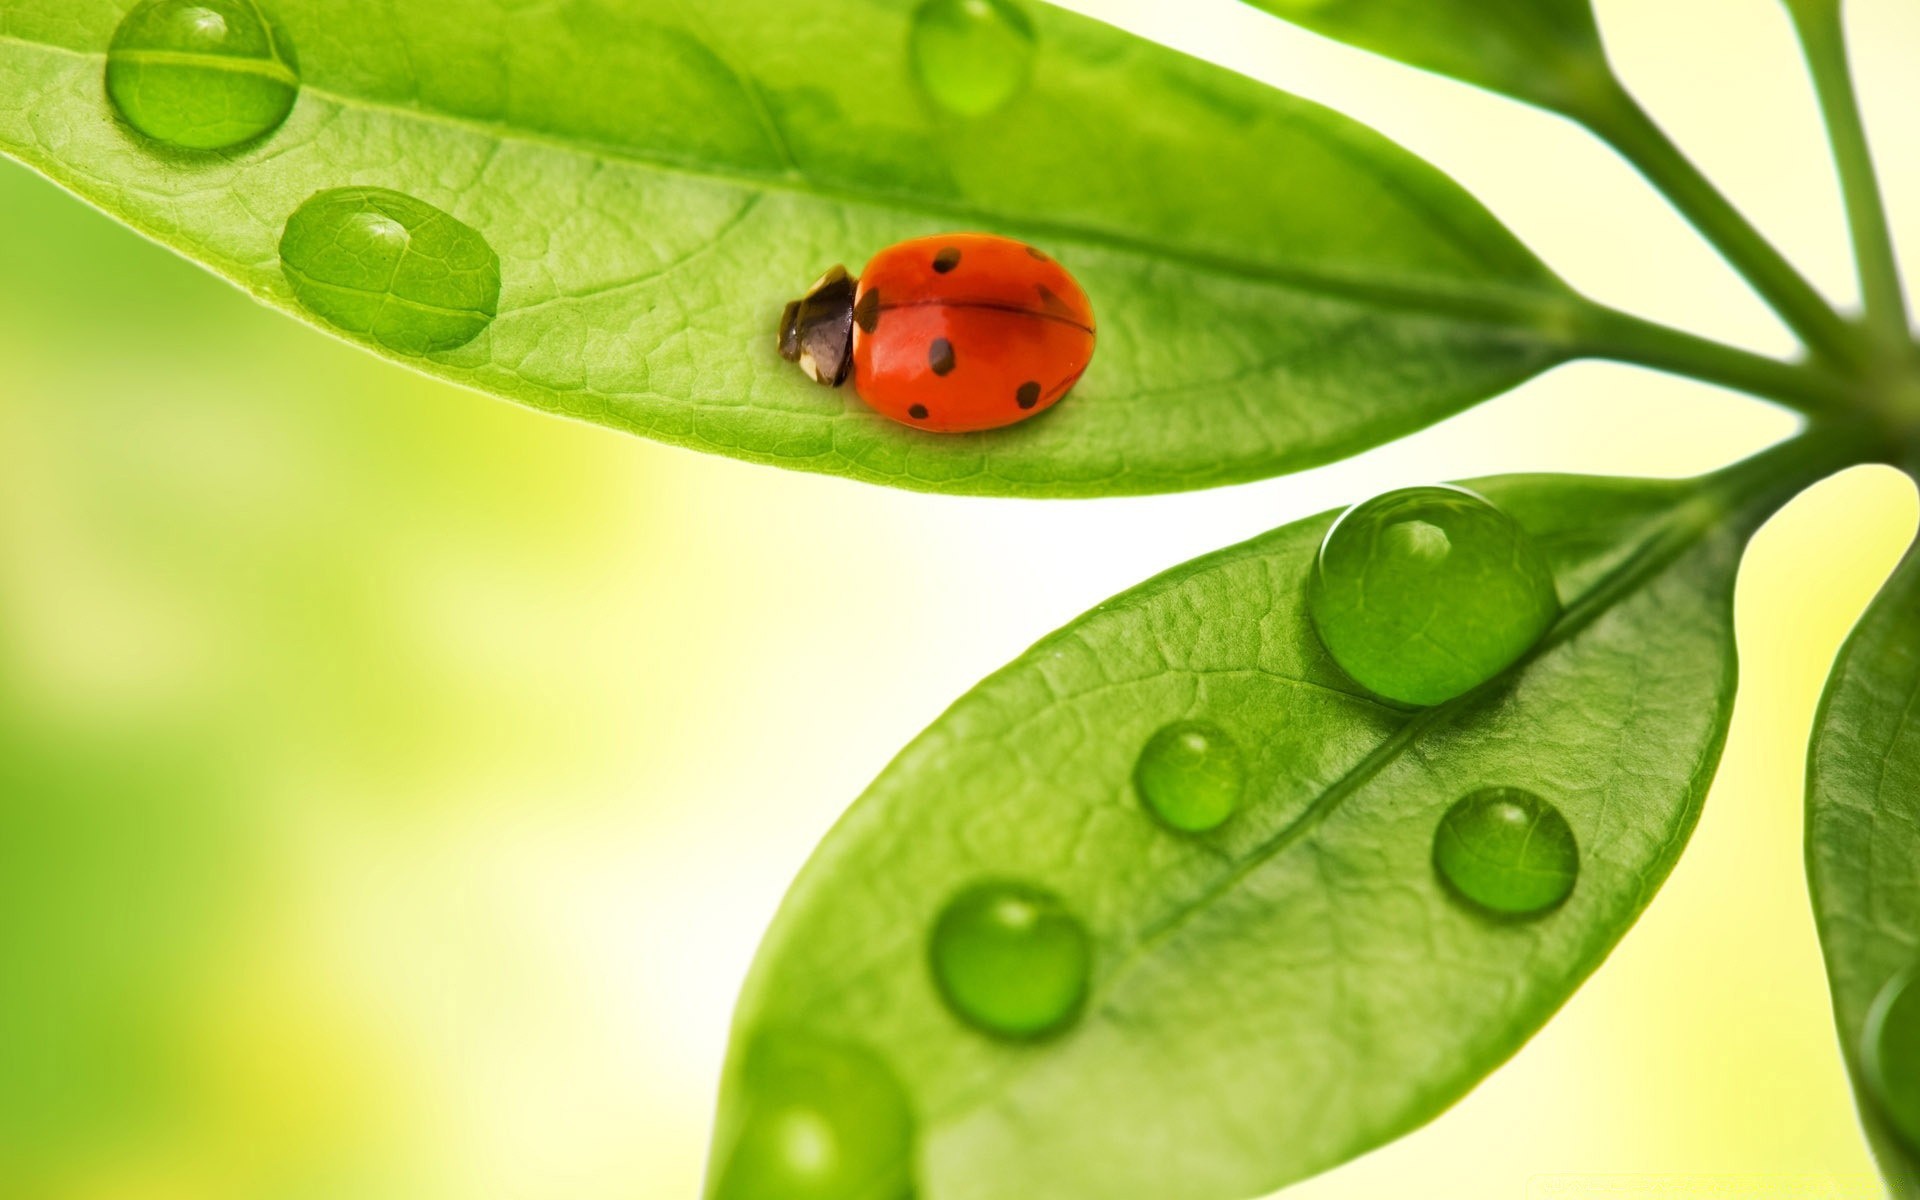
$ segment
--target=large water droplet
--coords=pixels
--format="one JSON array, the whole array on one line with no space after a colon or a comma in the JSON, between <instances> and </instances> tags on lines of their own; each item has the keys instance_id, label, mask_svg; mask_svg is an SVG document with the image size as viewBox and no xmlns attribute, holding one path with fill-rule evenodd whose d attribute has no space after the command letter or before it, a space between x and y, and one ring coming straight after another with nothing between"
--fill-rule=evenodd
<instances>
[{"instance_id":1,"label":"large water droplet","mask_svg":"<svg viewBox=\"0 0 1920 1200\"><path fill-rule=\"evenodd\" d=\"M1034 67L1035 35L1029 18L1012 0L925 0L913 18L909 50L913 71L925 92L939 105L965 118L985 115L1005 106L1027 86Z\"/></svg>"},{"instance_id":2,"label":"large water droplet","mask_svg":"<svg viewBox=\"0 0 1920 1200\"><path fill-rule=\"evenodd\" d=\"M908 1200L913 1194L914 1123L906 1093L887 1066L865 1049L841 1042L785 1033L758 1036L749 1046L730 1111L723 1115L715 1183L709 1200Z\"/></svg>"},{"instance_id":3,"label":"large water droplet","mask_svg":"<svg viewBox=\"0 0 1920 1200\"><path fill-rule=\"evenodd\" d=\"M179 147L198 150L222 149L254 140L278 128L291 110L300 86L297 61L290 40L254 0L145 0L123 19L110 44L105 71L108 95L127 122L146 136Z\"/></svg>"},{"instance_id":4,"label":"large water droplet","mask_svg":"<svg viewBox=\"0 0 1920 1200\"><path fill-rule=\"evenodd\" d=\"M1575 836L1561 811L1532 792L1510 786L1477 790L1453 804L1441 821L1434 836L1433 861L1440 876L1460 897L1491 913L1507 916L1527 916L1542 913L1561 904L1574 889L1579 870L1579 854Z\"/></svg>"},{"instance_id":5,"label":"large water droplet","mask_svg":"<svg viewBox=\"0 0 1920 1200\"><path fill-rule=\"evenodd\" d=\"M1893 977L1883 988L1869 1010L1862 1045L1862 1062L1868 1089L1883 1116L1912 1150L1920 1154L1920 963L1915 963Z\"/></svg>"},{"instance_id":6,"label":"large water droplet","mask_svg":"<svg viewBox=\"0 0 1920 1200\"><path fill-rule=\"evenodd\" d=\"M1182 721L1161 728L1145 744L1136 763L1134 781L1137 792L1149 811L1174 830L1197 833L1215 829L1229 819L1239 807L1245 785L1245 769L1240 750L1228 734L1208 722Z\"/></svg>"},{"instance_id":7,"label":"large water droplet","mask_svg":"<svg viewBox=\"0 0 1920 1200\"><path fill-rule=\"evenodd\" d=\"M1082 923L1051 892L1015 881L989 881L971 887L957 895L941 913L931 937L930 956L935 979L952 1012L979 1030L1007 1039L1036 1039L1060 1032L1077 1018L1088 987L1092 952L1090 939Z\"/></svg>"},{"instance_id":8,"label":"large water droplet","mask_svg":"<svg viewBox=\"0 0 1920 1200\"><path fill-rule=\"evenodd\" d=\"M1465 489L1432 485L1390 492L1350 509L1331 528L1320 551L1310 590L1310 612L1322 641L1342 669L1365 688L1391 700L1422 706L1442 703L1492 678L1526 653L1555 620L1559 607L1552 574L1524 529L1490 502Z\"/></svg>"},{"instance_id":9,"label":"large water droplet","mask_svg":"<svg viewBox=\"0 0 1920 1200\"><path fill-rule=\"evenodd\" d=\"M497 312L501 280L499 257L479 232L437 208L410 196L382 188L356 187L319 192L302 205L288 221L280 246L283 271L300 303L331 324L402 354L427 354L463 346L484 331Z\"/></svg>"}]
</instances>

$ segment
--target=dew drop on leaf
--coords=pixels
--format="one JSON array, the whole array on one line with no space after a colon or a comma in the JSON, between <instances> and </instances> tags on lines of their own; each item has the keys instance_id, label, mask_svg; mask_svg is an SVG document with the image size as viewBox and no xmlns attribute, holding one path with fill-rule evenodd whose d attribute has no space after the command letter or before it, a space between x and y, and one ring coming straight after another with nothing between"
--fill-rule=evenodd
<instances>
[{"instance_id":1,"label":"dew drop on leaf","mask_svg":"<svg viewBox=\"0 0 1920 1200\"><path fill-rule=\"evenodd\" d=\"M1092 951L1087 930L1053 893L1023 883L993 880L969 887L951 900L938 919L931 938L930 955L934 978L949 1008L962 1020L987 1034L1009 1039L1037 1039L1060 1032L1077 1019L1088 988Z\"/></svg>"},{"instance_id":2,"label":"dew drop on leaf","mask_svg":"<svg viewBox=\"0 0 1920 1200\"><path fill-rule=\"evenodd\" d=\"M1144 806L1165 824L1178 831L1196 833L1210 831L1225 823L1238 809L1245 786L1246 773L1240 749L1226 732L1205 721L1180 721L1161 728L1145 744L1135 765L1134 785Z\"/></svg>"},{"instance_id":3,"label":"dew drop on leaf","mask_svg":"<svg viewBox=\"0 0 1920 1200\"><path fill-rule=\"evenodd\" d=\"M980 117L1006 106L1028 85L1034 66L1035 36L1031 22L1013 0L924 0L913 19L909 50L913 72L921 87L935 103L962 117Z\"/></svg>"},{"instance_id":4,"label":"dew drop on leaf","mask_svg":"<svg viewBox=\"0 0 1920 1200\"><path fill-rule=\"evenodd\" d=\"M321 191L303 204L289 219L279 247L283 271L300 303L329 323L398 353L421 355L456 348L475 339L496 316L501 283L500 259L481 233L436 207L402 193L372 186Z\"/></svg>"},{"instance_id":5,"label":"dew drop on leaf","mask_svg":"<svg viewBox=\"0 0 1920 1200\"><path fill-rule=\"evenodd\" d=\"M710 1193L712 1200L906 1200L913 1195L914 1122L907 1096L889 1067L865 1049L841 1042L785 1032L759 1035L748 1045L735 1107L724 1116L715 1143L723 1148L716 1162L717 1184Z\"/></svg>"},{"instance_id":6,"label":"dew drop on leaf","mask_svg":"<svg viewBox=\"0 0 1920 1200\"><path fill-rule=\"evenodd\" d=\"M1551 572L1523 528L1490 502L1465 488L1426 486L1393 491L1352 508L1334 524L1322 545L1310 588L1310 610L1316 629L1335 661L1356 682L1389 700L1423 706L1445 702L1492 678L1525 654L1555 620L1559 605Z\"/></svg>"},{"instance_id":7,"label":"dew drop on leaf","mask_svg":"<svg viewBox=\"0 0 1920 1200\"><path fill-rule=\"evenodd\" d=\"M195 150L225 149L260 138L278 128L290 112L300 87L297 61L290 41L255 0L145 0L124 17L110 44L105 68L108 95L126 121L146 136L173 146Z\"/></svg>"},{"instance_id":8,"label":"dew drop on leaf","mask_svg":"<svg viewBox=\"0 0 1920 1200\"><path fill-rule=\"evenodd\" d=\"M1573 832L1559 809L1530 791L1509 786L1477 790L1454 803L1441 820L1434 837L1433 861L1440 878L1460 897L1484 911L1504 916L1529 916L1543 913L1561 904L1573 890L1579 873L1579 851Z\"/></svg>"},{"instance_id":9,"label":"dew drop on leaf","mask_svg":"<svg viewBox=\"0 0 1920 1200\"><path fill-rule=\"evenodd\" d=\"M1915 963L1896 975L1882 989L1869 1010L1862 1047L1862 1061L1868 1089L1883 1116L1910 1148L1920 1154L1920 963Z\"/></svg>"}]
</instances>

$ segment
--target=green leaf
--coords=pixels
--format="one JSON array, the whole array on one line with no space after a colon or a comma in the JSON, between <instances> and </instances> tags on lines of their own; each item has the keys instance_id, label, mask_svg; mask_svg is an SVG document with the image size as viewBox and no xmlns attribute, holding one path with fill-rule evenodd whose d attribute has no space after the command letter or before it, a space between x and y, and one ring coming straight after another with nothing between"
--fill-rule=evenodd
<instances>
[{"instance_id":1,"label":"green leaf","mask_svg":"<svg viewBox=\"0 0 1920 1200\"><path fill-rule=\"evenodd\" d=\"M1334 514L1318 515L1175 569L1087 613L969 692L896 759L828 837L791 891L766 939L739 1004L715 1161L722 1169L753 1098L740 1080L747 1046L787 1030L865 1048L896 1071L920 1121L922 1195L930 1199L1222 1200L1264 1193L1342 1162L1429 1120L1515 1051L1598 965L1654 893L1686 842L1721 749L1735 689L1731 588L1747 532L1804 478L1792 445L1699 483L1518 476L1471 483L1528 529L1551 568L1567 611L1527 659L1483 687L1440 706L1413 712L1374 701L1341 675L1312 633L1306 607L1309 571ZM996 1042L953 1019L930 978L928 933L950 897L983 877L1044 888L1088 925L1093 978L1077 1023L1039 1044ZM1484 787L1526 788L1565 816L1580 850L1577 882L1562 907L1531 920L1491 919L1449 894L1434 869L1434 833L1454 801ZM1201 720L1243 748L1247 804L1229 823L1202 837L1178 835L1145 812L1133 784L1135 760L1158 728Z\"/></svg>"},{"instance_id":2,"label":"green leaf","mask_svg":"<svg viewBox=\"0 0 1920 1200\"><path fill-rule=\"evenodd\" d=\"M1590 0L1245 0L1251 4L1304 28L1394 59L1558 111L1571 109L1610 79Z\"/></svg>"},{"instance_id":3,"label":"green leaf","mask_svg":"<svg viewBox=\"0 0 1920 1200\"><path fill-rule=\"evenodd\" d=\"M1036 55L1029 81L1003 71L988 88L945 89L975 107L1015 87L1003 106L975 118L948 113L915 82L909 48L914 0L857 0L801 13L784 0L465 0L263 0L300 70L302 89L286 123L256 142L218 153L167 148L117 120L103 82L106 51L124 7L104 0L13 0L0 10L0 149L269 303L310 320L277 256L288 218L316 193L348 187L397 191L477 232L500 258L498 314L472 342L446 350L441 337L372 336L369 348L437 375L529 405L740 458L933 491L1044 495L1134 493L1229 484L1328 461L1404 434L1505 389L1572 355L1572 316L1587 309L1481 206L1434 169L1348 119L1076 16L1028 5ZM904 237L967 228L1021 236L1060 256L1093 297L1103 336L1090 374L1059 410L1008 431L958 437L916 433L873 416L850 392L821 389L775 355L774 328L784 304L835 261L855 266ZM215 81L248 66L208 53L164 64ZM162 100L141 117L159 129L191 124ZM939 42L921 60L944 63L968 50ZM347 324L379 332L382 314L362 312Z\"/></svg>"},{"instance_id":4,"label":"green leaf","mask_svg":"<svg viewBox=\"0 0 1920 1200\"><path fill-rule=\"evenodd\" d=\"M1920 1147L1903 1143L1883 1114L1862 1072L1870 1006L1892 978L1920 961L1920 549L1912 549L1841 650L1815 724L1809 763L1807 833L1809 878L1843 1053L1860 1089L1862 1120L1894 1195L1920 1198Z\"/></svg>"}]
</instances>

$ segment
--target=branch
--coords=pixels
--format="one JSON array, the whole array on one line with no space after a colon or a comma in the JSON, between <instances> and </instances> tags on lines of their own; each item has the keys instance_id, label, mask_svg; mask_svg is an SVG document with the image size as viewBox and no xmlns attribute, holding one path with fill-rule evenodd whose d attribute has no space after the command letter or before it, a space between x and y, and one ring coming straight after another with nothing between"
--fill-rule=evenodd
<instances>
[{"instance_id":1,"label":"branch","mask_svg":"<svg viewBox=\"0 0 1920 1200\"><path fill-rule=\"evenodd\" d=\"M1783 318L1817 356L1848 367L1862 366L1869 357L1857 330L1845 322L1831 306L1713 184L1617 81L1595 90L1589 103L1569 112L1636 166Z\"/></svg>"},{"instance_id":2,"label":"branch","mask_svg":"<svg viewBox=\"0 0 1920 1200\"><path fill-rule=\"evenodd\" d=\"M1910 338L1908 310L1880 186L1862 119L1849 61L1839 0L1788 0L1822 109L1845 200L1866 313L1870 326L1888 345L1904 347Z\"/></svg>"}]
</instances>

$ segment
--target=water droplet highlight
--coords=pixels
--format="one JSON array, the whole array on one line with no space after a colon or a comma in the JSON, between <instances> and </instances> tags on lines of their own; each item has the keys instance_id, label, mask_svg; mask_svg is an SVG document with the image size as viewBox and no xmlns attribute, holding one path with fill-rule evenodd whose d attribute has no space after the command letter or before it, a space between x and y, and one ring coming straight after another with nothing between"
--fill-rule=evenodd
<instances>
[{"instance_id":1,"label":"water droplet highlight","mask_svg":"<svg viewBox=\"0 0 1920 1200\"><path fill-rule=\"evenodd\" d=\"M1226 732L1205 721L1180 721L1161 728L1148 740L1137 759L1133 779L1138 796L1149 811L1166 825L1180 832L1199 833L1217 829L1238 811L1247 776L1239 748Z\"/></svg>"},{"instance_id":2,"label":"water droplet highlight","mask_svg":"<svg viewBox=\"0 0 1920 1200\"><path fill-rule=\"evenodd\" d=\"M497 313L501 281L500 259L481 233L436 207L402 193L372 186L320 191L300 207L288 221L280 246L283 271L300 303L329 323L398 353L421 355L458 348L480 335Z\"/></svg>"},{"instance_id":3,"label":"water droplet highlight","mask_svg":"<svg viewBox=\"0 0 1920 1200\"><path fill-rule=\"evenodd\" d=\"M1309 608L1317 631L1332 657L1351 678L1379 696L1410 705L1430 706L1459 696L1505 670L1529 650L1553 623L1560 609L1552 575L1528 534L1510 516L1479 495L1457 487L1429 486L1392 491L1350 509L1330 529L1320 551L1310 587Z\"/></svg>"},{"instance_id":4,"label":"water droplet highlight","mask_svg":"<svg viewBox=\"0 0 1920 1200\"><path fill-rule=\"evenodd\" d=\"M909 49L913 73L928 96L943 108L962 117L981 117L1005 106L1027 87L1034 67L1035 35L1030 19L1012 0L925 0L913 18Z\"/></svg>"},{"instance_id":5,"label":"water droplet highlight","mask_svg":"<svg viewBox=\"0 0 1920 1200\"><path fill-rule=\"evenodd\" d=\"M1077 1020L1088 987L1093 949L1085 928L1052 892L1014 881L989 881L967 888L950 901L935 925L929 948L933 973L942 996L956 1016L985 1033L1012 1040L1039 1039L1058 1033Z\"/></svg>"},{"instance_id":6,"label":"water droplet highlight","mask_svg":"<svg viewBox=\"0 0 1920 1200\"><path fill-rule=\"evenodd\" d=\"M1860 1055L1867 1089L1883 1116L1909 1148L1920 1154L1920 963L1914 963L1888 981L1869 1008Z\"/></svg>"},{"instance_id":7,"label":"water droplet highlight","mask_svg":"<svg viewBox=\"0 0 1920 1200\"><path fill-rule=\"evenodd\" d=\"M1485 911L1502 916L1534 916L1559 906L1572 892L1579 873L1579 850L1571 827L1557 808L1528 790L1496 786L1476 791L1453 803L1441 821L1434 836L1433 861L1440 878L1460 897Z\"/></svg>"},{"instance_id":8,"label":"water droplet highlight","mask_svg":"<svg viewBox=\"0 0 1920 1200\"><path fill-rule=\"evenodd\" d=\"M298 64L290 40L254 0L147 0L127 13L112 39L106 61L106 89L126 123L156 141L191 150L222 150L257 139L280 127L291 110L300 88Z\"/></svg>"},{"instance_id":9,"label":"water droplet highlight","mask_svg":"<svg viewBox=\"0 0 1920 1200\"><path fill-rule=\"evenodd\" d=\"M908 1200L914 1193L914 1122L906 1093L889 1068L869 1051L847 1043L794 1034L760 1035L751 1042L716 1144L725 1147L717 1163L717 1181L709 1200Z\"/></svg>"}]
</instances>

